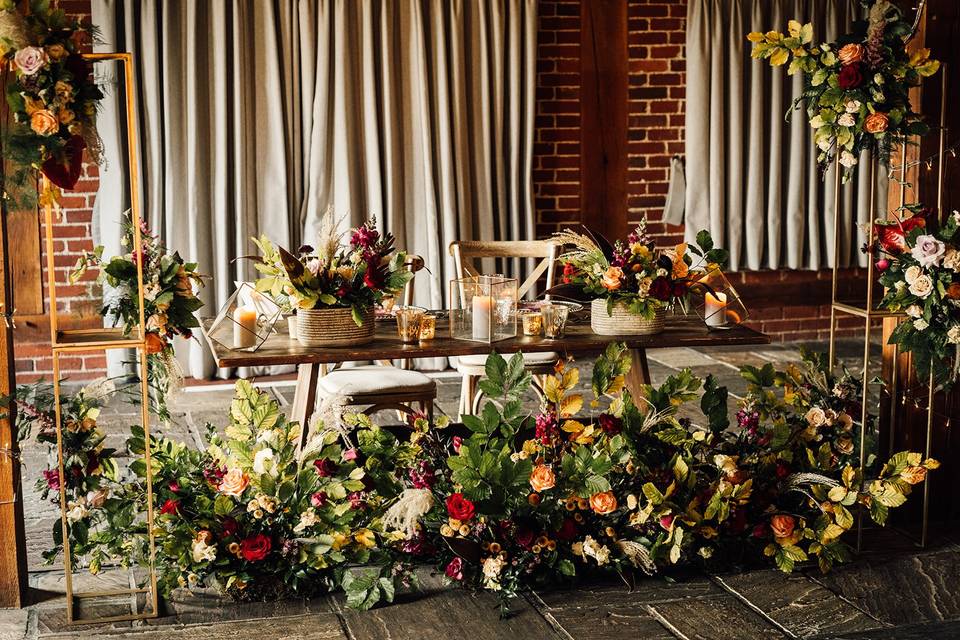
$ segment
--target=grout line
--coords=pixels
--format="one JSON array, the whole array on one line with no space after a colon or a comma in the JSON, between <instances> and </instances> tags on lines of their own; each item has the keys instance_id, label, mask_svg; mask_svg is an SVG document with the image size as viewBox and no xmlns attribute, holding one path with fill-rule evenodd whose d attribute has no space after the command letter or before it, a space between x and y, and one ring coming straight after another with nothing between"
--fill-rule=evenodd
<instances>
[{"instance_id":1,"label":"grout line","mask_svg":"<svg viewBox=\"0 0 960 640\"><path fill-rule=\"evenodd\" d=\"M754 612L788 637L795 640L800 637L774 619L739 592L726 583L721 577L714 575L710 576L711 581L718 585L724 590L733 596L748 608Z\"/></svg>"}]
</instances>

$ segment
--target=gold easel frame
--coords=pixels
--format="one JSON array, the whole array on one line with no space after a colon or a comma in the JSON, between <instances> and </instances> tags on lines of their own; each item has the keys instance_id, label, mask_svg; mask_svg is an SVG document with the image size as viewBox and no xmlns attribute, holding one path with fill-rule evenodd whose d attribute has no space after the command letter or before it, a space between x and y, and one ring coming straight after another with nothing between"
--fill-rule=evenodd
<instances>
[{"instance_id":1,"label":"gold easel frame","mask_svg":"<svg viewBox=\"0 0 960 640\"><path fill-rule=\"evenodd\" d=\"M54 248L54 222L53 205L49 201L44 206L50 326L53 357L53 382L54 390L61 519L68 623L73 625L127 621L158 617L159 607L155 561L156 553L154 527L153 483L150 447L150 427L147 349L145 340L144 291L142 261L137 261L137 292L140 312L138 327L135 336L125 336L120 328L107 328L76 330L61 330L58 315ZM144 430L146 444L143 458L146 468L147 525L149 545L149 586L124 590L74 592L71 548L68 530L62 426L62 412L60 400L60 358L61 354L110 349L134 349L138 352L141 398L141 420ZM105 54L84 54L84 59L93 62L116 61L124 63L129 173L134 255L138 255L142 249L141 220L137 163L136 119L132 53L109 53ZM75 600L139 594L148 594L149 610L145 607L143 612L97 618L76 618L74 611ZM48 178L41 176L44 190L49 188Z\"/></svg>"},{"instance_id":2,"label":"gold easel frame","mask_svg":"<svg viewBox=\"0 0 960 640\"><path fill-rule=\"evenodd\" d=\"M874 286L876 279L875 261L872 257L868 260L866 301L862 306L837 300L840 247L840 181L841 171L838 153L834 168L834 261L832 275L831 318L829 340L829 366L833 372L836 356L836 328L838 312L864 319L862 371L862 400L860 436L860 468L866 463L866 426L869 413L867 401L870 349L873 319L899 319L906 317L904 313L877 309L875 305ZM942 87L938 153L937 210L942 222L942 211L944 168L943 157L947 133L946 113L947 70L944 64L941 69ZM887 393L890 403L889 428L890 453L892 456L898 401L904 404L908 401L905 392L901 398L897 363L899 348L893 344L893 361ZM935 386L932 369L927 384L926 426L924 458L932 457L932 440ZM874 245L875 192L877 160L873 157L870 164L869 221L867 228L867 248ZM927 546L929 534L929 478L923 488L921 531L917 545L922 548ZM901 211L906 203L907 143L903 142L901 149L899 184L900 190L899 200ZM863 516L858 516L856 551L862 551Z\"/></svg>"}]
</instances>

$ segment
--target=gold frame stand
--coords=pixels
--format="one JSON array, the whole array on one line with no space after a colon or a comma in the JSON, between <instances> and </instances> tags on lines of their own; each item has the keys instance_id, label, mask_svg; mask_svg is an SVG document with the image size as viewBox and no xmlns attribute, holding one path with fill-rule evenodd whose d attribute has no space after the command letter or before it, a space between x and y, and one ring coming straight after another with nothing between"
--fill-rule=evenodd
<instances>
[{"instance_id":1,"label":"gold frame stand","mask_svg":"<svg viewBox=\"0 0 960 640\"><path fill-rule=\"evenodd\" d=\"M58 464L60 480L60 504L68 623L73 625L138 620L158 617L159 608L155 556L153 492L153 476L150 451L150 426L147 351L145 335L143 265L139 260L137 266L137 292L140 310L139 325L135 335L126 337L121 329L109 328L74 330L61 330L58 315L54 245L54 217L52 203L44 204L44 214L53 373ZM149 543L149 587L100 591L74 592L72 560L67 513L60 391L60 358L62 354L112 349L134 349L138 353L141 400L141 419L147 444L143 457L146 468L147 527ZM104 54L84 54L84 59L93 62L119 61L124 64L129 174L134 255L138 255L142 247L137 150L132 53L108 53ZM94 618L76 618L74 608L75 600L148 594L143 612ZM48 179L42 175L43 189L49 188Z\"/></svg>"}]
</instances>

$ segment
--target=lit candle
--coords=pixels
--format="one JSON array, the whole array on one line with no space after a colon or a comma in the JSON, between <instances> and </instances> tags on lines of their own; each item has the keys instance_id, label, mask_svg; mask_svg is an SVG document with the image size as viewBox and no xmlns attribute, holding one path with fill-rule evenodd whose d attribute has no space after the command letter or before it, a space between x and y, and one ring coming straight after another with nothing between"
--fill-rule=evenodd
<instances>
[{"instance_id":1,"label":"lit candle","mask_svg":"<svg viewBox=\"0 0 960 640\"><path fill-rule=\"evenodd\" d=\"M251 307L241 306L236 309L233 314L234 326L234 349L240 349L255 346L257 341L257 313L256 309Z\"/></svg>"},{"instance_id":2,"label":"lit candle","mask_svg":"<svg viewBox=\"0 0 960 640\"><path fill-rule=\"evenodd\" d=\"M727 325L726 314L727 299L726 294L719 292L714 294L707 292L705 296L705 309L704 314L707 325L713 327L721 327Z\"/></svg>"},{"instance_id":3,"label":"lit candle","mask_svg":"<svg viewBox=\"0 0 960 640\"><path fill-rule=\"evenodd\" d=\"M436 315L424 315L420 321L419 336L419 341L426 341L435 339L436 321Z\"/></svg>"},{"instance_id":4,"label":"lit candle","mask_svg":"<svg viewBox=\"0 0 960 640\"><path fill-rule=\"evenodd\" d=\"M492 297L487 295L475 295L472 299L472 336L474 340L485 341L490 341L491 324L494 301Z\"/></svg>"}]
</instances>

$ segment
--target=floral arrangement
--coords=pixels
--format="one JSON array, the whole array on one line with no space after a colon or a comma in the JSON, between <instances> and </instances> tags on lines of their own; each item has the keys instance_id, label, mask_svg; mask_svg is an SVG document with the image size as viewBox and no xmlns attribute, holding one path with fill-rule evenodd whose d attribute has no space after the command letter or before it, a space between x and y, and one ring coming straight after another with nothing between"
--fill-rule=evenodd
<instances>
[{"instance_id":1,"label":"floral arrangement","mask_svg":"<svg viewBox=\"0 0 960 640\"><path fill-rule=\"evenodd\" d=\"M354 320L359 327L363 323L362 314L372 308L386 296L398 293L413 276L404 266L406 253L395 249L395 238L389 233L381 235L372 220L350 232L349 246L344 246L333 211L328 209L323 218L317 248L307 245L300 247L296 256L281 247L277 247L265 236L254 240L262 255L255 268L263 275L256 282L256 290L269 295L283 307L290 309L310 309L326 307L342 307L351 309Z\"/></svg>"},{"instance_id":2,"label":"floral arrangement","mask_svg":"<svg viewBox=\"0 0 960 640\"><path fill-rule=\"evenodd\" d=\"M13 77L6 81L6 99L13 121L3 135L3 157L12 161L15 169L4 187L8 194L18 194L26 202L35 188L36 171L42 172L55 186L41 196L44 201L56 201L60 188L72 189L79 178L84 149L88 149L90 160L99 163L102 144L97 133L95 117L103 93L92 76L92 67L82 56L80 50L84 43L97 37L97 30L91 25L72 19L48 0L31 0L26 15L20 13L14 0L1 0L0 5L0 55L4 68L13 70Z\"/></svg>"},{"instance_id":3,"label":"floral arrangement","mask_svg":"<svg viewBox=\"0 0 960 640\"><path fill-rule=\"evenodd\" d=\"M931 59L929 49L920 49L910 55L905 48L905 40L912 34L912 25L895 5L887 0L861 0L867 11L867 20L856 23L855 31L832 43L814 44L812 25L790 20L787 34L775 31L750 33L747 37L753 44L752 57L767 60L774 66L788 64L788 74L804 72L805 90L792 107L805 106L810 126L815 130L814 139L819 149L818 162L824 171L838 155L845 181L851 177L862 151L870 148L883 162L888 159L891 148L909 137L926 133L928 127L910 106L909 91L939 69L939 62Z\"/></svg>"},{"instance_id":4,"label":"floral arrangement","mask_svg":"<svg viewBox=\"0 0 960 640\"><path fill-rule=\"evenodd\" d=\"M714 569L769 560L786 573L813 559L824 572L852 555L844 539L861 511L881 525L938 463L904 451L882 464L872 457L859 466L861 388L854 376L830 374L824 356L807 356L803 364L778 373L771 365L741 370L750 387L737 415L738 430L729 429L727 391L711 377L701 381L686 370L634 398L623 387L631 363L624 345L613 343L597 361L591 377L592 401L573 391L580 379L579 370L562 361L545 380L545 404L535 416L524 411L521 398L532 382L519 353L508 361L493 353L488 359L483 387L488 399L479 416L466 416L462 427L414 419L412 426L391 430L374 426L366 415L348 416L344 424L321 427L299 453L300 426L283 418L276 403L241 380L223 437L209 426L205 452L158 437L146 443L138 430L127 446L136 455L150 445L154 462L160 585L166 590L215 584L240 599L259 599L342 587L350 606L362 609L393 599L396 589L411 586L410 563L432 561L452 583L498 593L505 608L513 596L528 586L612 571L629 581L636 573L659 574L685 564ZM121 549L144 558L144 524L118 510L91 539L110 550ZM112 491L142 507L142 480L137 478ZM680 415L695 401L705 417L701 428ZM145 471L142 462L132 470L141 478Z\"/></svg>"},{"instance_id":5,"label":"floral arrangement","mask_svg":"<svg viewBox=\"0 0 960 640\"><path fill-rule=\"evenodd\" d=\"M105 300L100 312L114 324L122 327L124 335L130 335L138 330L140 319L137 276L138 264L142 264L144 295L145 338L147 347L150 385L153 391L154 410L165 420L170 419L165 406L170 387L179 385L180 370L173 353L172 339L177 336L191 338L199 323L194 313L204 305L194 292L194 286L203 287L203 278L198 272L196 263L185 262L177 252L171 252L150 232L145 223L141 222L141 250L138 256L133 251L133 227L127 223L122 243L128 252L107 260L103 258L104 247L100 246L79 258L70 277L72 283L79 282L90 268L98 269L97 283L106 286Z\"/></svg>"},{"instance_id":6,"label":"floral arrangement","mask_svg":"<svg viewBox=\"0 0 960 640\"><path fill-rule=\"evenodd\" d=\"M905 313L908 319L898 324L889 338L890 344L897 344L902 351L912 353L915 367L922 380L932 373L935 384L946 384L955 381L960 360L960 249L957 231L960 226L960 213L955 211L940 224L932 211L916 208L906 209L904 218L880 221L874 225L875 245L869 248L874 255L882 286L887 290L880 304L882 308Z\"/></svg>"},{"instance_id":7,"label":"floral arrangement","mask_svg":"<svg viewBox=\"0 0 960 640\"><path fill-rule=\"evenodd\" d=\"M728 256L726 251L715 247L708 231L698 233L696 243L682 243L669 250L658 250L646 231L646 221L644 220L628 235L626 243L618 239L612 244L603 237L588 230L584 233L566 230L554 235L557 242L574 247L560 256L560 261L564 263L561 285L553 287L548 294L577 299L606 299L609 314L617 303L625 304L630 312L652 319L657 310L685 300L691 289L708 270L718 268L726 263Z\"/></svg>"}]
</instances>

